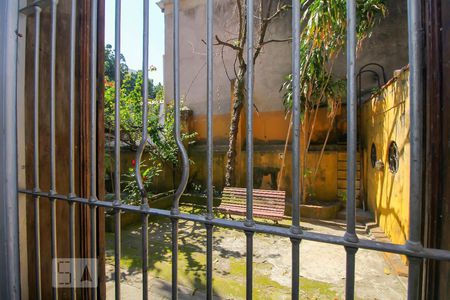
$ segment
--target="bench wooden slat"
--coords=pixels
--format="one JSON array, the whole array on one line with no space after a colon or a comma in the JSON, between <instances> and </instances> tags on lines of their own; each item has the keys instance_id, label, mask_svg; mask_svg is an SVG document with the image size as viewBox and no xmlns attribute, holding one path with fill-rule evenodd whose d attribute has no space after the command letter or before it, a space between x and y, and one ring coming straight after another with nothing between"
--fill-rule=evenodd
<instances>
[{"instance_id":1,"label":"bench wooden slat","mask_svg":"<svg viewBox=\"0 0 450 300\"><path fill-rule=\"evenodd\" d=\"M264 206L255 206L254 204L253 209L256 210L268 210L283 211L284 213L284 207L282 206L274 206L270 207ZM243 204L234 202L236 203L221 203L220 207L230 206L239 207L247 207Z\"/></svg>"},{"instance_id":2,"label":"bench wooden slat","mask_svg":"<svg viewBox=\"0 0 450 300\"><path fill-rule=\"evenodd\" d=\"M272 199L279 199L284 200L285 196L285 193L277 195L269 194L253 193L253 196L257 198ZM243 192L231 192L233 193L227 192L228 193L223 192L222 195L224 197L245 197L247 193L246 191L241 191Z\"/></svg>"},{"instance_id":3,"label":"bench wooden slat","mask_svg":"<svg viewBox=\"0 0 450 300\"><path fill-rule=\"evenodd\" d=\"M255 189L254 188L253 193L257 195L258 194L264 195L268 194L271 195L284 196L286 192L282 191L262 190ZM247 190L246 188L227 188L227 187L223 190L223 194L229 193L230 194L236 194L234 193L241 194L245 194Z\"/></svg>"},{"instance_id":4,"label":"bench wooden slat","mask_svg":"<svg viewBox=\"0 0 450 300\"><path fill-rule=\"evenodd\" d=\"M284 199L269 199L257 198L253 197L253 202L257 203L256 202L264 204L284 204ZM227 196L225 197L221 197L222 201L234 201L236 200L241 201L246 200L246 197L231 197Z\"/></svg>"},{"instance_id":5,"label":"bench wooden slat","mask_svg":"<svg viewBox=\"0 0 450 300\"><path fill-rule=\"evenodd\" d=\"M276 220L280 220L284 217L285 201L285 191L277 191L254 189L253 192L253 216ZM222 197L222 201L218 209L223 212L241 215L246 215L246 202L247 192L246 188L228 187L223 190Z\"/></svg>"},{"instance_id":6,"label":"bench wooden slat","mask_svg":"<svg viewBox=\"0 0 450 300\"><path fill-rule=\"evenodd\" d=\"M228 206L218 209L223 212L244 213L246 213L246 209L242 207L226 207ZM256 214L264 214L274 216L278 216L283 217L284 213L283 215L280 211L266 211L254 210L253 213Z\"/></svg>"},{"instance_id":7,"label":"bench wooden slat","mask_svg":"<svg viewBox=\"0 0 450 300\"><path fill-rule=\"evenodd\" d=\"M255 203L254 201L253 206L255 208L283 208L284 210L285 205L283 204L272 204L268 205L267 203ZM246 207L245 202L241 201L222 201L222 205L234 204L235 205L242 206Z\"/></svg>"},{"instance_id":8,"label":"bench wooden slat","mask_svg":"<svg viewBox=\"0 0 450 300\"><path fill-rule=\"evenodd\" d=\"M218 209L221 211L241 211L246 211L246 208L241 206L229 206L227 205L220 208ZM258 209L254 209L253 212L268 213L270 213L283 216L284 214L284 209L283 211L279 210L268 210L270 209L264 210Z\"/></svg>"},{"instance_id":9,"label":"bench wooden slat","mask_svg":"<svg viewBox=\"0 0 450 300\"><path fill-rule=\"evenodd\" d=\"M284 198L273 198L255 197L254 195L253 200L256 201L260 201L266 203L284 203ZM228 195L224 195L223 194L222 199L235 199L244 200L246 199L246 195L238 196L234 195L232 196Z\"/></svg>"},{"instance_id":10,"label":"bench wooden slat","mask_svg":"<svg viewBox=\"0 0 450 300\"><path fill-rule=\"evenodd\" d=\"M255 212L252 214L256 217L267 218L273 220L282 220L284 216L284 214L273 214L265 212ZM245 216L246 214L246 210L239 210L239 211L234 209L233 211L225 211L227 210L221 211L225 213L230 213L231 212L236 215L241 215Z\"/></svg>"}]
</instances>

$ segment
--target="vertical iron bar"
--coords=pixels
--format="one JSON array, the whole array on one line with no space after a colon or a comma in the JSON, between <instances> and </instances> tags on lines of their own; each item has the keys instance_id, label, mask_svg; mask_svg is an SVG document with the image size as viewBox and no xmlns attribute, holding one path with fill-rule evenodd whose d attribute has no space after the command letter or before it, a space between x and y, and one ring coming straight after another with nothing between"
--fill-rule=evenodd
<instances>
[{"instance_id":1,"label":"vertical iron bar","mask_svg":"<svg viewBox=\"0 0 450 300\"><path fill-rule=\"evenodd\" d=\"M356 87L356 9L356 4L355 0L347 0L346 6L347 14L347 105L347 167L347 190L346 225L346 232L343 238L347 241L356 243L358 240L355 229L356 220L356 208L355 204L356 200L356 191L355 187L356 179L357 132L357 110ZM355 262L355 257L357 248L353 247L345 247L346 253L346 287L345 291L346 299L354 299Z\"/></svg>"},{"instance_id":2,"label":"vertical iron bar","mask_svg":"<svg viewBox=\"0 0 450 300\"><path fill-rule=\"evenodd\" d=\"M34 67L34 186L34 192L40 192L39 173L39 69L40 35L40 24L41 8L35 5L35 32ZM36 299L41 299L41 272L40 268L41 266L40 243L40 214L39 203L40 197L35 195L34 209L35 219L35 228L36 250L35 256L36 264L35 272L36 280Z\"/></svg>"},{"instance_id":3,"label":"vertical iron bar","mask_svg":"<svg viewBox=\"0 0 450 300\"><path fill-rule=\"evenodd\" d=\"M121 73L120 61L121 43L121 0L116 0L115 13L115 172L114 176L115 190L115 199L114 204L116 207L120 207L121 203L121 197L120 176L121 172L120 167L120 107ZM121 210L118 208L115 211L115 299L120 300L121 296L120 279L121 237Z\"/></svg>"},{"instance_id":4,"label":"vertical iron bar","mask_svg":"<svg viewBox=\"0 0 450 300\"><path fill-rule=\"evenodd\" d=\"M355 291L354 287L355 281L355 258L358 248L354 247L345 247L346 255L346 273L345 298L349 300L355 298Z\"/></svg>"},{"instance_id":5,"label":"vertical iron bar","mask_svg":"<svg viewBox=\"0 0 450 300\"><path fill-rule=\"evenodd\" d=\"M147 192L146 192L142 176L140 172L142 154L143 154L147 140L148 134L148 71L149 25L149 0L143 0L143 62L142 68L143 74L142 96L143 106L143 119L142 138L136 154L136 167L135 165L136 179L141 193L142 201L141 199L142 221L142 230L141 234L142 242L142 262L143 276L142 274L143 296L144 300L148 299L148 216L144 211L149 207L148 205Z\"/></svg>"},{"instance_id":6,"label":"vertical iron bar","mask_svg":"<svg viewBox=\"0 0 450 300\"><path fill-rule=\"evenodd\" d=\"M121 201L120 186L120 102L121 76L120 55L121 47L121 0L116 0L115 25L115 175L114 181L115 187L115 200L117 205L120 205Z\"/></svg>"},{"instance_id":7,"label":"vertical iron bar","mask_svg":"<svg viewBox=\"0 0 450 300\"><path fill-rule=\"evenodd\" d=\"M55 107L56 103L55 94L56 51L57 7L58 0L53 0L51 4L51 55L50 68L51 72L50 77L50 182L50 194L51 196L56 194L56 141L55 124L56 120L55 115ZM56 200L50 196L51 214L51 256L54 261L57 257L57 242L56 217L57 219L56 210ZM57 274L57 263L52 263L52 273L55 283L58 283ZM56 284L53 289L53 299L58 299L58 289Z\"/></svg>"},{"instance_id":8,"label":"vertical iron bar","mask_svg":"<svg viewBox=\"0 0 450 300\"><path fill-rule=\"evenodd\" d=\"M292 66L293 80L293 113L292 154L292 176L293 180L292 185L292 230L298 233L301 232L300 227L300 201L302 196L302 192L300 188L300 129L300 113L301 109L300 96L300 36L301 32L300 23L300 4L298 0L293 0L292 9L293 45L292 54L293 68Z\"/></svg>"},{"instance_id":9,"label":"vertical iron bar","mask_svg":"<svg viewBox=\"0 0 450 300\"><path fill-rule=\"evenodd\" d=\"M410 212L409 239L406 246L413 250L422 250L421 237L422 224L423 170L423 65L423 33L421 21L422 11L420 0L408 0L408 37L410 72L410 121L411 125L410 134L411 156L410 197ZM419 299L421 287L420 282L420 278L422 263L422 259L409 257L408 294L408 299Z\"/></svg>"},{"instance_id":10,"label":"vertical iron bar","mask_svg":"<svg viewBox=\"0 0 450 300\"><path fill-rule=\"evenodd\" d=\"M70 258L72 259L70 263L70 267L71 273L72 278L76 278L77 275L76 270L75 264L73 260L74 259L76 255L75 244L76 243L75 238L75 202L71 201L73 202L69 202L69 229L70 251ZM71 289L71 298L72 300L76 299L76 290L73 286Z\"/></svg>"},{"instance_id":11,"label":"vertical iron bar","mask_svg":"<svg viewBox=\"0 0 450 300\"><path fill-rule=\"evenodd\" d=\"M70 112L69 145L69 185L69 198L72 198L76 196L75 189L75 76L76 34L76 16L77 2L76 0L72 0L71 7L71 22L70 45ZM75 247L75 202L71 201L69 204L69 229L70 251L70 255L71 261L70 266L72 278L77 278L75 264L73 260L76 254ZM71 298L72 300L76 299L76 290L73 286L71 289Z\"/></svg>"},{"instance_id":12,"label":"vertical iron bar","mask_svg":"<svg viewBox=\"0 0 450 300\"><path fill-rule=\"evenodd\" d=\"M214 219L213 208L213 129L213 86L213 30L214 0L207 0L207 162L208 166L207 191L207 219ZM213 265L213 225L206 225L207 237L207 243L206 247L207 257L207 268L206 273L207 291L206 295L209 300L213 298L212 278L213 268L212 263Z\"/></svg>"},{"instance_id":13,"label":"vertical iron bar","mask_svg":"<svg viewBox=\"0 0 450 300\"><path fill-rule=\"evenodd\" d=\"M178 232L178 228L179 220L177 219L171 219L172 227L172 264L172 299L174 300L178 299L178 287L177 289L178 283Z\"/></svg>"},{"instance_id":14,"label":"vertical iron bar","mask_svg":"<svg viewBox=\"0 0 450 300\"><path fill-rule=\"evenodd\" d=\"M422 270L422 264L423 260L421 258L413 257L408 257L409 262L408 271L408 290L407 299L410 300L416 300L421 299L421 288L422 284L420 275Z\"/></svg>"},{"instance_id":15,"label":"vertical iron bar","mask_svg":"<svg viewBox=\"0 0 450 300\"><path fill-rule=\"evenodd\" d=\"M142 216L142 230L141 234L142 250L142 263L143 279L142 277L143 285L143 299L146 300L148 299L148 214L143 213ZM143 208L145 205L144 203Z\"/></svg>"},{"instance_id":16,"label":"vertical iron bar","mask_svg":"<svg viewBox=\"0 0 450 300\"><path fill-rule=\"evenodd\" d=\"M355 0L348 0L347 3L347 84L347 117L348 121L347 138L347 200L348 198L346 209L347 223L347 227L345 235L346 240L354 242L358 240L355 230L355 205L356 193L355 189L356 171L356 166L357 126L356 122L357 112L355 67L356 61L356 5Z\"/></svg>"},{"instance_id":17,"label":"vertical iron bar","mask_svg":"<svg viewBox=\"0 0 450 300\"><path fill-rule=\"evenodd\" d=\"M182 163L182 173L180 183L175 193L172 211L173 214L179 214L179 201L187 185L189 173L189 162L188 155L181 138L180 116L181 110L180 83L180 65L179 20L179 0L173 0L173 48L174 46L173 55L174 55L173 59L174 93L175 99L174 103L175 117L175 139L181 155Z\"/></svg>"},{"instance_id":18,"label":"vertical iron bar","mask_svg":"<svg viewBox=\"0 0 450 300\"><path fill-rule=\"evenodd\" d=\"M296 300L300 299L299 298L299 291L300 285L299 281L300 275L299 270L300 272L300 258L299 260L300 244L301 240L299 239L291 239L292 247L292 284L291 299Z\"/></svg>"},{"instance_id":19,"label":"vertical iron bar","mask_svg":"<svg viewBox=\"0 0 450 300\"><path fill-rule=\"evenodd\" d=\"M180 183L175 194L171 214L175 216L179 214L179 201L187 185L189 173L189 159L181 138L180 119L180 110L181 106L180 91L180 65L179 20L179 13L180 7L179 0L173 0L173 65L174 87L174 93L175 99L174 103L175 117L175 139L181 155L182 161L182 173ZM177 289L178 281L177 267L178 261L178 218L174 218L172 221L172 299L178 299L178 293Z\"/></svg>"},{"instance_id":20,"label":"vertical iron bar","mask_svg":"<svg viewBox=\"0 0 450 300\"><path fill-rule=\"evenodd\" d=\"M69 196L72 197L76 196L75 189L75 66L76 44L76 32L77 0L72 0L71 11L71 22L70 45L70 124L69 133L70 137L69 158Z\"/></svg>"},{"instance_id":21,"label":"vertical iron bar","mask_svg":"<svg viewBox=\"0 0 450 300\"><path fill-rule=\"evenodd\" d=\"M174 103L175 117L175 135L177 144L180 149L184 147L179 139L180 129L180 94L179 55L179 0L174 0L173 3L173 65L174 87L174 93L175 99ZM178 279L177 269L178 259L178 232L177 219L172 219L172 299L178 299L177 281ZM179 200L184 190L185 185L187 181L185 170L183 169L183 172L180 184L175 194L172 209L172 214L175 215L179 213ZM184 156L183 158L183 167L184 167Z\"/></svg>"},{"instance_id":22,"label":"vertical iron bar","mask_svg":"<svg viewBox=\"0 0 450 300\"><path fill-rule=\"evenodd\" d=\"M246 299L249 300L253 299L253 288L252 290L253 284L253 240L254 232L252 231L245 231L246 239Z\"/></svg>"},{"instance_id":23,"label":"vertical iron bar","mask_svg":"<svg viewBox=\"0 0 450 300\"><path fill-rule=\"evenodd\" d=\"M149 0L144 0L143 5L144 10L143 33L143 96L144 110L143 129L145 132L143 140L143 146L142 151L144 150L148 132L147 130L148 120L148 67L149 37ZM148 215L144 213L143 218L142 238L143 248L142 255L143 267L143 299L146 300L148 299ZM142 207L144 208L148 208L148 201L146 193L142 194L144 195Z\"/></svg>"},{"instance_id":24,"label":"vertical iron bar","mask_svg":"<svg viewBox=\"0 0 450 300\"><path fill-rule=\"evenodd\" d=\"M96 260L97 256L96 234L97 233L96 218L96 206L92 203L90 208L91 232L91 258ZM93 259L91 268L92 270L92 274L94 274L95 278L94 280L98 280L97 271L97 265L95 261ZM97 289L92 287L91 292L91 298L93 299L97 299Z\"/></svg>"},{"instance_id":25,"label":"vertical iron bar","mask_svg":"<svg viewBox=\"0 0 450 300\"><path fill-rule=\"evenodd\" d=\"M294 233L301 233L300 220L300 203L302 196L302 192L300 188L300 113L301 109L300 94L300 46L301 24L300 15L301 17L301 3L297 0L292 0L292 27L293 37L292 54L293 94L293 129L292 137L292 169L292 222L291 231ZM299 299L300 258L300 239L291 239L292 247L292 285L291 289L292 299Z\"/></svg>"},{"instance_id":26,"label":"vertical iron bar","mask_svg":"<svg viewBox=\"0 0 450 300\"><path fill-rule=\"evenodd\" d=\"M95 203L97 200L97 175L96 171L97 165L97 141L96 137L97 123L97 116L96 118L97 110L97 30L98 0L92 0L91 5L91 53L90 68L91 72L90 77L91 83L90 94L90 113L91 117L90 130L90 154L91 158L90 163L90 184L91 194L89 199L91 204L90 207L91 245L91 258L93 259L97 258L97 239L96 208ZM97 266L94 259L92 262L92 273L96 276L95 280L98 280L97 271ZM91 298L95 300L97 297L97 288L91 288Z\"/></svg>"},{"instance_id":27,"label":"vertical iron bar","mask_svg":"<svg viewBox=\"0 0 450 300\"><path fill-rule=\"evenodd\" d=\"M97 76L97 24L98 4L98 0L92 0L91 5L91 52L90 67L91 71L90 78L90 94L91 101L90 106L91 121L90 126L90 153L91 157L90 172L91 173L90 180L90 189L91 195L90 200L93 202L97 201L96 175L96 165L97 155L96 148L97 144L96 133L96 125L97 117L96 119L97 108L96 104L97 100L97 82L96 84Z\"/></svg>"},{"instance_id":28,"label":"vertical iron bar","mask_svg":"<svg viewBox=\"0 0 450 300\"><path fill-rule=\"evenodd\" d=\"M253 38L254 28L253 14L254 2L253 0L247 0L247 9L246 13L247 23L247 75L247 126L246 149L247 160L246 165L246 186L247 190L246 203L246 218L245 225L249 227L254 226L253 213L253 133L253 100L254 58L253 48L254 48ZM252 299L253 277L253 232L247 231L246 232L246 299Z\"/></svg>"},{"instance_id":29,"label":"vertical iron bar","mask_svg":"<svg viewBox=\"0 0 450 300\"><path fill-rule=\"evenodd\" d=\"M57 0L53 0L51 6L51 50L50 71L51 69L50 78L50 182L50 194L56 194L56 168L55 127L55 106L56 102L55 95L55 83L56 49L56 28L57 6Z\"/></svg>"},{"instance_id":30,"label":"vertical iron bar","mask_svg":"<svg viewBox=\"0 0 450 300\"><path fill-rule=\"evenodd\" d=\"M142 202L141 204L142 208L148 208L148 203L147 194L145 188L142 176L140 171L142 155L144 151L148 136L148 68L148 64L149 28L149 4L148 0L143 0L143 62L142 69L143 73L142 94L142 106L143 114L142 119L143 123L141 140L136 154L136 163L135 167L136 179L142 198Z\"/></svg>"},{"instance_id":31,"label":"vertical iron bar","mask_svg":"<svg viewBox=\"0 0 450 300\"><path fill-rule=\"evenodd\" d=\"M254 69L253 60L254 56L253 49L253 34L254 30L253 15L253 0L247 0L247 70L247 122L247 127L246 150L247 159L246 182L247 189L246 218L246 222L249 226L253 226L254 223L253 218L253 89Z\"/></svg>"},{"instance_id":32,"label":"vertical iron bar","mask_svg":"<svg viewBox=\"0 0 450 300\"><path fill-rule=\"evenodd\" d=\"M18 169L22 159L22 143L18 144L18 138L23 137L24 131L19 127L26 122L22 119L24 109L17 106L23 104L23 76L25 53L24 48L25 38L18 38L19 33L26 35L25 16L18 14L18 10L25 1L9 0L1 0L0 5L0 97L0 198L0 243L1 247L0 266L0 298L15 300L28 295L27 291L21 292L20 287L23 283L20 272L21 266L25 265L20 260L21 251L19 251L19 246L22 242L19 233L19 228L25 225L19 218L19 213L23 207L18 201L18 185L24 183L23 177L18 180L19 173L26 175Z\"/></svg>"},{"instance_id":33,"label":"vertical iron bar","mask_svg":"<svg viewBox=\"0 0 450 300\"><path fill-rule=\"evenodd\" d=\"M208 199L207 208L208 217L213 219L213 97L214 99L213 90L213 12L213 8L214 0L207 0L207 163L208 167L207 190L207 195Z\"/></svg>"},{"instance_id":34,"label":"vertical iron bar","mask_svg":"<svg viewBox=\"0 0 450 300\"><path fill-rule=\"evenodd\" d=\"M213 297L213 225L209 224L206 224L207 242L207 267L206 274L207 286L206 295L208 300L212 299Z\"/></svg>"}]
</instances>

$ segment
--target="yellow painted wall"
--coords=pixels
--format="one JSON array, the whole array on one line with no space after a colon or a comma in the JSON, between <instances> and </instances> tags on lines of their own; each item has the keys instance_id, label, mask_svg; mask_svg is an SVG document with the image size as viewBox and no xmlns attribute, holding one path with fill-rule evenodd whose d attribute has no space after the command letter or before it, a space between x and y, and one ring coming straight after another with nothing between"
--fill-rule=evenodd
<instances>
[{"instance_id":1,"label":"yellow painted wall","mask_svg":"<svg viewBox=\"0 0 450 300\"><path fill-rule=\"evenodd\" d=\"M255 174L260 169L281 169L284 145L289 126L289 118L284 111L255 112L253 117L254 121L253 132L255 144L254 159ZM317 174L314 178L308 176L308 191L313 199L334 201L338 199L338 149L327 149L322 157ZM227 146L230 122L230 114L213 116L213 135L215 143L215 148L223 148L214 154L214 184L219 190L223 187L226 161L225 153ZM236 154L236 186L245 186L246 160L245 146L246 130L245 124L246 120L244 109L241 115L241 120L239 128L238 147L243 146L242 151ZM190 152L191 158L195 163L191 168L191 178L199 182L206 182L206 162L204 158L206 154L205 149L200 150L194 146ZM321 145L327 133L329 124L328 111L326 107L319 110L311 143ZM292 166L291 145L289 145L285 160L285 167L280 184L282 190L286 191L290 196L292 183ZM345 134L346 127L345 116L346 112L345 108L341 108L335 120L335 127L330 134L328 145L334 145L337 139ZM194 114L190 123L190 130L197 132L197 140L201 145L206 139L206 116ZM320 146L309 150L306 163L308 169L315 169L320 153ZM270 182L269 175L265 175L262 188L270 189L266 181ZM306 142L301 137L301 150Z\"/></svg>"},{"instance_id":2,"label":"yellow painted wall","mask_svg":"<svg viewBox=\"0 0 450 300\"><path fill-rule=\"evenodd\" d=\"M409 189L410 167L410 149L409 132L410 126L409 111L410 107L409 94L409 70L405 69L396 77L389 82L379 95L374 97L363 104L361 114L361 127L364 167L363 176L364 192L370 208L374 213L379 226L383 229L388 237L395 243L401 244L405 242L408 236L409 216ZM398 147L399 155L399 167L398 172L394 174L389 170L388 149L391 141L395 141ZM372 168L370 155L372 143L376 146L377 154L377 159L384 163L382 170Z\"/></svg>"},{"instance_id":3,"label":"yellow painted wall","mask_svg":"<svg viewBox=\"0 0 450 300\"><path fill-rule=\"evenodd\" d=\"M254 160L254 169L255 177L258 178L258 172L264 172L269 169L278 172L282 168L285 141L289 126L289 118L285 117L285 111L276 111L272 112L254 112L254 137L255 141ZM333 201L338 199L342 183L342 170L345 170L345 163L342 159L345 155L345 145L337 146L335 141L344 137L346 128L345 107L342 107L336 119L335 127L332 131L329 139L328 146L324 153L316 176L307 176L307 189L305 193L311 199L318 200ZM206 115L196 115L190 111L182 111L183 129L197 133L196 143L188 146L189 157L193 163L190 167L190 182L206 187L207 176L206 155ZM226 160L230 119L229 113L222 115L215 115L213 120L214 152L213 162L214 166L214 173L213 184L217 190L221 190L224 186ZM307 169L312 171L316 167L320 154L320 150L328 129L327 108L321 108L318 114L311 146L306 162ZM238 151L235 175L236 179L236 186L245 186L246 172L246 162L245 141L246 135L245 116L243 112L239 128ZM167 166L153 184L153 192L163 192L177 187L179 174L174 173ZM292 162L291 145L289 145L285 160L285 166L281 180L274 180L280 183L280 189L286 191L288 199L290 199L292 184ZM124 151L122 155L122 168L124 172L130 168L132 160L135 159L135 153ZM272 178L270 174L263 174L262 185L258 185L255 178L255 188L271 189ZM304 149L305 141L302 134L300 149ZM301 163L304 164L303 151L301 151ZM143 160L149 159L149 154L144 154Z\"/></svg>"},{"instance_id":4,"label":"yellow painted wall","mask_svg":"<svg viewBox=\"0 0 450 300\"><path fill-rule=\"evenodd\" d=\"M253 119L253 132L255 143L284 143L289 126L289 118L284 111L268 111L266 112L254 112ZM220 142L228 140L230 124L230 114L219 114L213 116L213 136L215 141ZM325 107L319 110L312 139L312 143L319 143L324 140L327 133L329 121L327 115L329 110ZM199 115L194 112L190 124L190 130L197 132L196 139L200 142L206 141L207 130L206 115ZM335 120L335 129L330 133L329 142L331 145L340 136L346 133L346 112L345 108L341 108ZM241 116L241 124L240 128L243 128L244 136L245 139L245 113L243 109Z\"/></svg>"},{"instance_id":5,"label":"yellow painted wall","mask_svg":"<svg viewBox=\"0 0 450 300\"><path fill-rule=\"evenodd\" d=\"M326 151L323 156L316 179L311 185L311 189L314 193L313 198L321 200L330 201L337 200L338 188L337 168L338 160L338 151ZM258 173L258 169L268 169L272 168L279 169L282 163L282 156L283 150L281 147L274 149L256 149L254 153L254 174ZM199 184L206 186L207 171L205 158L206 154L205 149L195 149L190 151L190 157L194 163L190 169L190 179ZM215 151L213 163L214 173L213 184L220 191L224 186L226 155L225 151ZM292 159L291 150L286 153L286 168L281 181L281 189L287 192L288 197L290 197L292 186ZM245 187L246 171L245 166L246 154L244 151L240 157L242 169L235 171L240 175L235 186ZM308 167L314 168L320 153L311 151L308 155ZM271 179L267 174L262 181L262 186L257 186L258 188L271 189L270 185Z\"/></svg>"}]
</instances>

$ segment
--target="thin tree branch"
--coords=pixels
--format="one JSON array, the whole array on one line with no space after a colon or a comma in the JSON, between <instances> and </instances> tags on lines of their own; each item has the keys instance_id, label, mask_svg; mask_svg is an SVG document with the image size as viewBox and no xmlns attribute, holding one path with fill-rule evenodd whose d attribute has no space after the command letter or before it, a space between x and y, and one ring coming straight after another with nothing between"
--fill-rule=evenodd
<instances>
[{"instance_id":1,"label":"thin tree branch","mask_svg":"<svg viewBox=\"0 0 450 300\"><path fill-rule=\"evenodd\" d=\"M221 45L226 46L233 49L233 50L240 51L242 50L242 48L236 45L234 45L228 42L224 41L223 41L216 35L217 44L214 45Z\"/></svg>"},{"instance_id":2,"label":"thin tree branch","mask_svg":"<svg viewBox=\"0 0 450 300\"><path fill-rule=\"evenodd\" d=\"M277 17L283 12L288 9L289 6L285 5L281 5L281 1L279 0L277 6L275 13L271 14L273 4L273 0L270 0L268 4L267 10L264 18L263 16L263 12L261 12L261 18L260 25L259 38L257 44L253 61L253 64L255 64L257 59L261 52L263 47L268 42L265 42L265 38L267 31L268 27L273 20ZM284 41L274 39L269 41L269 43L278 41L283 42ZM263 0L259 0L262 2Z\"/></svg>"},{"instance_id":3,"label":"thin tree branch","mask_svg":"<svg viewBox=\"0 0 450 300\"><path fill-rule=\"evenodd\" d=\"M292 37L288 38L282 39L273 39L265 41L260 45L262 46L266 45L270 43L275 43L290 42L292 41Z\"/></svg>"}]
</instances>

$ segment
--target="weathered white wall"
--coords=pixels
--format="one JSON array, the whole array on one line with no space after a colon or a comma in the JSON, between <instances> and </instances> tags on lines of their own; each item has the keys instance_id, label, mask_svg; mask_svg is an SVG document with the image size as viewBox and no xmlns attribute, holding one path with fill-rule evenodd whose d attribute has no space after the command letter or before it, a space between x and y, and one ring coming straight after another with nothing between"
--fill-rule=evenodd
<instances>
[{"instance_id":1,"label":"weathered white wall","mask_svg":"<svg viewBox=\"0 0 450 300\"><path fill-rule=\"evenodd\" d=\"M192 109L195 115L202 115L206 113L206 44L201 40L206 40L206 5L204 0L181 0L180 25L180 75L181 93L184 104ZM363 43L363 50L358 53L358 68L369 62L376 62L382 64L386 69L388 80L392 75L393 70L398 69L407 64L407 33L406 0L388 0L389 15L375 28L371 38ZM291 72L291 43L273 43L265 46L255 66L255 104L260 112L283 111L282 95L279 91L285 75ZM233 69L234 51L228 48L224 49L222 62L222 46L215 46L214 53L214 81L215 99L214 114L229 114L230 106L231 84L225 72L225 66L231 79L235 78ZM233 38L238 26L237 14L233 0L215 1L214 31L223 41ZM170 0L166 0L160 5L165 7L165 19L166 33L164 65L164 84L166 88L166 101L173 101L172 33L172 6ZM267 39L275 38L280 39L291 36L291 12L286 12L275 22L269 28ZM344 77L346 68L345 53L336 62L334 72L337 76ZM375 80L371 76L367 76L364 81L364 88L374 86Z\"/></svg>"},{"instance_id":2,"label":"weathered white wall","mask_svg":"<svg viewBox=\"0 0 450 300\"><path fill-rule=\"evenodd\" d=\"M191 0L182 0L180 18L180 75L181 93L186 105L193 109L195 115L206 113L206 44L201 40L206 40L206 10L205 1ZM291 48L290 43L281 43L266 46L258 59L255 69L255 103L260 111L277 111L282 110L282 95L279 90L283 77L291 71ZM215 101L214 114L221 114L229 113L230 105L231 83L226 74L224 64L225 66L231 79L235 78L233 69L234 51L228 48L224 48L222 63L222 46L214 46L214 79ZM223 41L235 37L232 33L237 32L237 13L234 9L234 0L222 0L215 3L214 31ZM164 65L164 84L166 88L166 99L170 102L173 98L172 31L172 6L167 3L165 11L166 39ZM290 13L286 13L269 28L268 37L291 37Z\"/></svg>"},{"instance_id":3,"label":"weathered white wall","mask_svg":"<svg viewBox=\"0 0 450 300\"><path fill-rule=\"evenodd\" d=\"M387 80L393 77L393 71L401 69L408 64L408 45L407 12L407 0L386 0L388 14L374 29L371 37L363 42L361 50L357 53L357 71L365 64L374 62L383 65L386 71ZM346 66L345 53L335 62L335 72L336 76L345 77L346 71ZM369 75L363 75L363 89L369 89L377 85L375 78Z\"/></svg>"}]
</instances>

